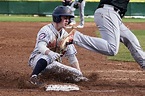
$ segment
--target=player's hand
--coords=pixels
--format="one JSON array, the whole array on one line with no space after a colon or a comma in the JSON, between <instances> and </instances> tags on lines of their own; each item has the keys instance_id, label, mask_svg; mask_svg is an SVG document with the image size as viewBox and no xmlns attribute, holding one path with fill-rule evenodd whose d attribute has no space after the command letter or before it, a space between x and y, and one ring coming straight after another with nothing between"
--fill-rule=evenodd
<instances>
[{"instance_id":1,"label":"player's hand","mask_svg":"<svg viewBox=\"0 0 145 96\"><path fill-rule=\"evenodd\" d=\"M61 57L61 55L55 52L51 51L48 53L48 56L50 56L52 60L55 60Z\"/></svg>"}]
</instances>

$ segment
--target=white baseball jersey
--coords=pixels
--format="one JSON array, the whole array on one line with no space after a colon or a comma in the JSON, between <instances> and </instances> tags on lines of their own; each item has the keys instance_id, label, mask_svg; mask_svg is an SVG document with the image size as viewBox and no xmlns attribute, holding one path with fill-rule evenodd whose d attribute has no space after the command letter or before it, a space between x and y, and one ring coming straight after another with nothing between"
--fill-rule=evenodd
<instances>
[{"instance_id":1,"label":"white baseball jersey","mask_svg":"<svg viewBox=\"0 0 145 96\"><path fill-rule=\"evenodd\" d=\"M47 43L47 47L51 50L58 53L60 52L60 48L58 44L62 39L68 35L68 33L63 29L62 28L61 32L58 32L53 25L54 24L48 24L41 28L37 35L37 38L35 47L33 51L30 56L29 61L29 65L33 66L33 65L35 66L37 61L41 58L45 59L48 62L46 63L50 63L49 58L50 60L50 57L46 55L41 53L38 49L38 43L42 41ZM66 48L65 52L66 51L64 55L67 56L73 55L77 53L77 52L73 44L71 44Z\"/></svg>"}]
</instances>

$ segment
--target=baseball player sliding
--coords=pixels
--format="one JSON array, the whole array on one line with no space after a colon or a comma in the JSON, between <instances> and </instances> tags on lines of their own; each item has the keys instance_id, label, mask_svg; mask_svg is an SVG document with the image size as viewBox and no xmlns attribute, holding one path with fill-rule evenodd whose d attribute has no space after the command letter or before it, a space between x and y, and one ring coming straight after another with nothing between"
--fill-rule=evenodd
<instances>
[{"instance_id":1,"label":"baseball player sliding","mask_svg":"<svg viewBox=\"0 0 145 96\"><path fill-rule=\"evenodd\" d=\"M65 47L68 43L66 45L66 42L72 42L72 43L87 49L92 51L100 53L106 55L113 56L117 54L119 49L119 45L121 41L128 49L135 60L141 67L141 68L145 69L145 53L142 49L138 40L134 34L123 24L122 19L122 18L125 14L127 10L127 6L129 2L129 0L100 0L99 6L95 12L94 17L95 22L98 27L102 38L92 37L85 35L84 35L76 30L72 30L69 34L64 40L61 45L61 48L65 48Z\"/></svg>"},{"instance_id":2,"label":"baseball player sliding","mask_svg":"<svg viewBox=\"0 0 145 96\"><path fill-rule=\"evenodd\" d=\"M79 10L80 20L80 24L76 27L79 28L83 28L84 26L84 13L85 5L86 1L84 0L73 0L75 1L71 0L62 0L62 5L64 6L68 6L72 11L74 15L74 11L77 9ZM73 19L72 17L70 25L72 25L76 24L74 17Z\"/></svg>"},{"instance_id":3,"label":"baseball player sliding","mask_svg":"<svg viewBox=\"0 0 145 96\"><path fill-rule=\"evenodd\" d=\"M38 76L43 73L48 73L46 72L52 71L58 73L62 72L63 73L62 69L66 70L64 71L72 72L72 76L74 76L73 80L78 82L80 81L87 80L87 78L83 77L83 75L80 69L78 60L76 56L75 55L77 52L74 46L75 45L70 45L66 48L62 50L60 48L60 43L62 39L68 35L64 28L70 23L70 19L74 17L74 15L72 15L72 12L68 7L64 6L59 6L55 8L52 15L53 19L53 22L50 24L48 24L41 28L37 35L36 44L34 49L30 56L29 60L29 64L33 69L33 71L31 75L30 81L32 84L40 86L42 84L44 84L37 78L39 78ZM62 64L61 57L67 57L69 62L72 67Z\"/></svg>"}]
</instances>

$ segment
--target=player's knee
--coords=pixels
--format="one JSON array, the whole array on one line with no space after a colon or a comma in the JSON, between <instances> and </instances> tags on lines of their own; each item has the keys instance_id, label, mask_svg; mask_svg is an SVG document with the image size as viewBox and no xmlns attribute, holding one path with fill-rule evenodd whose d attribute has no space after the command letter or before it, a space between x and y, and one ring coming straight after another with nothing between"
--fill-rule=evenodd
<instances>
[{"instance_id":1,"label":"player's knee","mask_svg":"<svg viewBox=\"0 0 145 96\"><path fill-rule=\"evenodd\" d=\"M109 52L111 53L108 55L113 56L115 56L117 54L113 52Z\"/></svg>"},{"instance_id":2,"label":"player's knee","mask_svg":"<svg viewBox=\"0 0 145 96\"><path fill-rule=\"evenodd\" d=\"M112 49L110 52L110 56L114 56L117 55L118 51L117 49Z\"/></svg>"}]
</instances>

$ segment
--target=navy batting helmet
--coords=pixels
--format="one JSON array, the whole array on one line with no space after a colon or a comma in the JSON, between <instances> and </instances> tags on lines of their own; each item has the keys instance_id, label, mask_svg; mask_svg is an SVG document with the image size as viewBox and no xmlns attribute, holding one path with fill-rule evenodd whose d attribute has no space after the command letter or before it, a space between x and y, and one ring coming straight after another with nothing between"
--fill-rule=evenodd
<instances>
[{"instance_id":1,"label":"navy batting helmet","mask_svg":"<svg viewBox=\"0 0 145 96\"><path fill-rule=\"evenodd\" d=\"M72 12L69 7L65 6L59 6L55 8L52 15L53 19L53 21L57 23L61 22L61 16L69 16L71 18L69 19L74 18L74 14L73 16ZM69 20L69 24L71 21L72 20Z\"/></svg>"}]
</instances>

